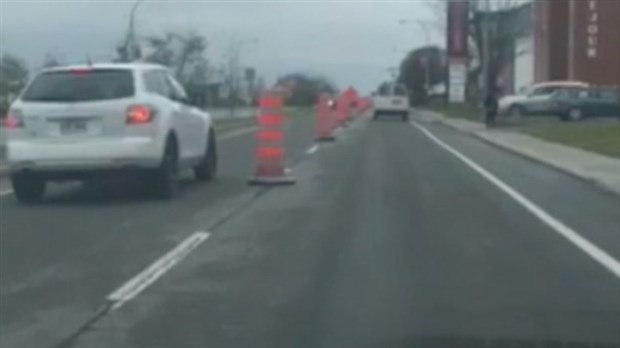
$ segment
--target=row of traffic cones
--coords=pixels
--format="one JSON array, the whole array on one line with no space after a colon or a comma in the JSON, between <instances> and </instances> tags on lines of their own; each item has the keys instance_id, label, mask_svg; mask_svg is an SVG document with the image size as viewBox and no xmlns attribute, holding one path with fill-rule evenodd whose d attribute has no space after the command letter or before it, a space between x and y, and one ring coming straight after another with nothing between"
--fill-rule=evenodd
<instances>
[{"instance_id":1,"label":"row of traffic cones","mask_svg":"<svg viewBox=\"0 0 620 348\"><path fill-rule=\"evenodd\" d=\"M284 133L283 128L286 121L286 116L283 111L283 97L277 92L271 92L262 96L259 100L259 112L257 116L258 129L255 134L257 147L255 154L256 169L254 174L249 180L249 185L287 185L294 184L295 180L290 174L290 170L284 166L285 151L283 147L284 139ZM315 107L316 118L315 141L335 141L335 130L340 127L345 127L350 121L361 116L371 105L368 98L359 98L355 89L350 88L335 98L328 94L321 94Z\"/></svg>"},{"instance_id":2,"label":"row of traffic cones","mask_svg":"<svg viewBox=\"0 0 620 348\"><path fill-rule=\"evenodd\" d=\"M336 98L334 98L327 94L321 94L315 107L316 113L316 125L315 140L320 142L323 141L335 141L334 131L340 127L346 127L348 123L361 116L371 105L370 100L366 98L360 98L354 89L350 88Z\"/></svg>"}]
</instances>

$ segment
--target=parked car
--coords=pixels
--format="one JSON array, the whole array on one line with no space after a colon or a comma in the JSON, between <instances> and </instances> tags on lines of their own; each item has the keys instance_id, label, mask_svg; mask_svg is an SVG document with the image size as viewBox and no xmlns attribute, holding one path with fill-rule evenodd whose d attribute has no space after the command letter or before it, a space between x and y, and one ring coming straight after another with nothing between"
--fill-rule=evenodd
<instances>
[{"instance_id":1,"label":"parked car","mask_svg":"<svg viewBox=\"0 0 620 348\"><path fill-rule=\"evenodd\" d=\"M557 90L570 87L581 88L586 88L590 85L586 83L577 81L554 81L535 84L522 90L516 95L511 95L505 96L499 100L499 107L498 111L500 115L507 115L517 117L524 115L548 115L554 113L554 105L551 100L552 96Z\"/></svg>"},{"instance_id":2,"label":"parked car","mask_svg":"<svg viewBox=\"0 0 620 348\"><path fill-rule=\"evenodd\" d=\"M584 118L595 117L620 117L620 91L616 88L593 87L589 88L564 88L557 91L552 97L553 105L557 115L563 120L570 121L576 121Z\"/></svg>"},{"instance_id":3,"label":"parked car","mask_svg":"<svg viewBox=\"0 0 620 348\"><path fill-rule=\"evenodd\" d=\"M188 104L185 90L163 66L149 64L96 64L98 65L62 67L44 70L33 79L11 106L5 122L8 136L8 163L14 194L22 203L39 201L45 193L46 182L54 180L91 180L133 169L143 176L155 193L164 198L171 198L176 192L178 171L184 167L193 168L196 178L205 181L214 177L217 165L215 134L210 115Z\"/></svg>"},{"instance_id":4,"label":"parked car","mask_svg":"<svg viewBox=\"0 0 620 348\"><path fill-rule=\"evenodd\" d=\"M408 121L410 111L407 90L404 85L396 83L390 83L382 86L373 96L373 104L374 106L373 119L377 119L381 116L394 116L399 117L404 121Z\"/></svg>"}]
</instances>

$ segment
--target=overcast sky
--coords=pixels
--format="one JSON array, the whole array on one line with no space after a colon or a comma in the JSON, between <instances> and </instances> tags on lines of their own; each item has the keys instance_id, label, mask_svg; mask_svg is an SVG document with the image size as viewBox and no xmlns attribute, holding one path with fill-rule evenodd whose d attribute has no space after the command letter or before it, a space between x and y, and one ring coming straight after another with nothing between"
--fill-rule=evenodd
<instances>
[{"instance_id":1,"label":"overcast sky","mask_svg":"<svg viewBox=\"0 0 620 348\"><path fill-rule=\"evenodd\" d=\"M432 23L434 18L433 12L426 3L431 0L383 1L364 1L360 0L340 1L208 1L204 0L186 1L145 0L137 9L136 28L139 36L158 34L168 31L198 31L208 38L207 58L215 64L222 63L225 50L233 37L248 39L258 38L258 43L245 45L242 51L242 64L253 66L269 81L288 72L309 72L327 76L341 87L352 85L365 92L371 91L379 82L389 78L388 68L398 65L407 50L425 44L425 34L417 24L399 25L399 19L427 21L432 42L444 46L443 41ZM26 60L30 68L40 66L47 51L60 56L64 62L85 62L87 55L98 61L111 59L116 46L123 38L127 30L129 13L134 0L85 0L75 1L63 0L29 1L0 0L0 51L16 55Z\"/></svg>"}]
</instances>

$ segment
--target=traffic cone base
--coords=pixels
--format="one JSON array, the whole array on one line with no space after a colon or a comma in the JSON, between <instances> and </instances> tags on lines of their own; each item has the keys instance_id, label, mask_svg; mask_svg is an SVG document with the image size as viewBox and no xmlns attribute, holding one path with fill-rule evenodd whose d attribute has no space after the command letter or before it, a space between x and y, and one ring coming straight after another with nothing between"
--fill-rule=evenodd
<instances>
[{"instance_id":1,"label":"traffic cone base","mask_svg":"<svg viewBox=\"0 0 620 348\"><path fill-rule=\"evenodd\" d=\"M333 136L323 136L316 138L315 141L320 142L333 142L335 141L335 137Z\"/></svg>"},{"instance_id":2,"label":"traffic cone base","mask_svg":"<svg viewBox=\"0 0 620 348\"><path fill-rule=\"evenodd\" d=\"M269 175L256 175L248 179L248 184L255 186L281 186L292 185L296 183L296 179L289 174L290 170L286 168L283 174L277 176Z\"/></svg>"}]
</instances>

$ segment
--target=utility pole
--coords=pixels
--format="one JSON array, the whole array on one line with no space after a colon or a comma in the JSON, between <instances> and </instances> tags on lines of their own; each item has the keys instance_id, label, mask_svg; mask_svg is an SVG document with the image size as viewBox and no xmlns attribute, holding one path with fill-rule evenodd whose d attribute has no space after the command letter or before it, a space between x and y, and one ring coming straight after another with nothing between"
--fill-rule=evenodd
<instances>
[{"instance_id":1,"label":"utility pole","mask_svg":"<svg viewBox=\"0 0 620 348\"><path fill-rule=\"evenodd\" d=\"M237 90L238 86L237 79L237 73L239 62L239 46L238 42L233 41L230 48L229 55L229 105L230 117L232 118L235 116L235 112L237 99Z\"/></svg>"},{"instance_id":2,"label":"utility pole","mask_svg":"<svg viewBox=\"0 0 620 348\"><path fill-rule=\"evenodd\" d=\"M490 5L490 0L479 0L483 5L481 11L482 20L481 24L482 38L482 55L481 59L483 71L483 84L484 92L485 96L488 95L492 86L490 86L490 58L491 60L490 51L489 33L490 27L489 23Z\"/></svg>"},{"instance_id":3,"label":"utility pole","mask_svg":"<svg viewBox=\"0 0 620 348\"><path fill-rule=\"evenodd\" d=\"M430 78L431 78L430 74L431 70L431 60L428 55L425 57L423 57L424 61L425 79L425 89L428 96L430 94L431 84ZM430 42L430 34L428 30L427 26L423 20L417 20L416 22L420 28L421 28L425 35L425 44L427 48L430 48L431 43Z\"/></svg>"},{"instance_id":4,"label":"utility pole","mask_svg":"<svg viewBox=\"0 0 620 348\"><path fill-rule=\"evenodd\" d=\"M229 102L230 118L234 117L236 107L239 88L239 81L240 59L240 52L243 45L246 44L258 43L260 39L256 38L243 40L233 39L231 43L228 60L229 69Z\"/></svg>"}]
</instances>

